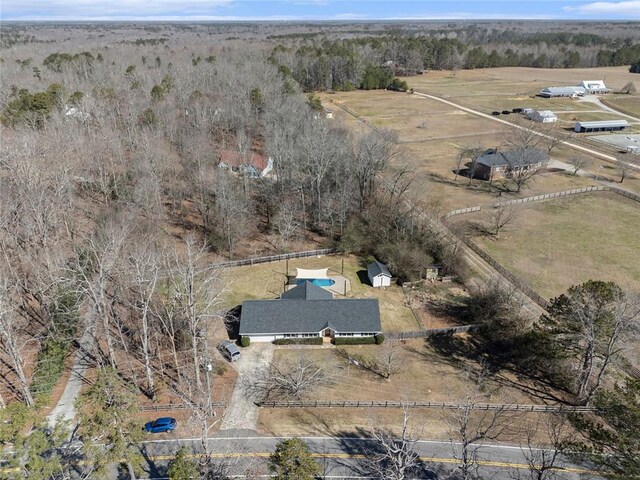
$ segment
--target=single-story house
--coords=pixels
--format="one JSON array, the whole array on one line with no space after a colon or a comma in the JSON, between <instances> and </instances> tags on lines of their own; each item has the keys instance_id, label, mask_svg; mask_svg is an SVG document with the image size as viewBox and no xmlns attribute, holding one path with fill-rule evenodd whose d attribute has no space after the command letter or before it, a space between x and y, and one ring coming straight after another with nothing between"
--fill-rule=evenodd
<instances>
[{"instance_id":1,"label":"single-story house","mask_svg":"<svg viewBox=\"0 0 640 480\"><path fill-rule=\"evenodd\" d=\"M239 335L250 337L251 342L267 342L283 338L338 337L370 337L381 333L379 304L377 299L334 299L330 292L307 281L282 294L281 299L267 300L250 300L243 302L240 319Z\"/></svg>"},{"instance_id":2,"label":"single-story house","mask_svg":"<svg viewBox=\"0 0 640 480\"><path fill-rule=\"evenodd\" d=\"M538 122L545 123L550 123L557 122L558 118L552 111L548 110L544 110L540 111L534 110L526 115L531 120Z\"/></svg>"},{"instance_id":3,"label":"single-story house","mask_svg":"<svg viewBox=\"0 0 640 480\"><path fill-rule=\"evenodd\" d=\"M539 95L546 98L561 97L571 97L584 96L587 92L586 88L579 86L563 86L561 87L547 87L540 91Z\"/></svg>"},{"instance_id":4,"label":"single-story house","mask_svg":"<svg viewBox=\"0 0 640 480\"><path fill-rule=\"evenodd\" d=\"M610 93L612 90L606 87L603 80L588 80L580 82L579 86L583 88L590 94L599 94Z\"/></svg>"},{"instance_id":5,"label":"single-story house","mask_svg":"<svg viewBox=\"0 0 640 480\"><path fill-rule=\"evenodd\" d=\"M535 170L542 168L549 160L548 154L542 150L531 148L522 148L503 152L496 149L488 149L475 160L476 166L474 176L486 180L492 180L495 178L508 178L522 171Z\"/></svg>"},{"instance_id":6,"label":"single-story house","mask_svg":"<svg viewBox=\"0 0 640 480\"><path fill-rule=\"evenodd\" d=\"M617 131L622 130L628 127L628 122L625 120L609 120L605 121L600 121L578 122L576 123L574 128L575 132L582 133L589 132L612 131Z\"/></svg>"},{"instance_id":7,"label":"single-story house","mask_svg":"<svg viewBox=\"0 0 640 480\"><path fill-rule=\"evenodd\" d=\"M228 169L234 172L253 178L258 178L267 176L273 169L273 160L262 155L250 151L246 155L242 155L239 151L225 150L220 153L220 157L218 165L219 168Z\"/></svg>"},{"instance_id":8,"label":"single-story house","mask_svg":"<svg viewBox=\"0 0 640 480\"><path fill-rule=\"evenodd\" d=\"M368 264L367 269L368 277L370 282L373 287L385 287L390 286L392 276L385 264L375 261Z\"/></svg>"}]
</instances>

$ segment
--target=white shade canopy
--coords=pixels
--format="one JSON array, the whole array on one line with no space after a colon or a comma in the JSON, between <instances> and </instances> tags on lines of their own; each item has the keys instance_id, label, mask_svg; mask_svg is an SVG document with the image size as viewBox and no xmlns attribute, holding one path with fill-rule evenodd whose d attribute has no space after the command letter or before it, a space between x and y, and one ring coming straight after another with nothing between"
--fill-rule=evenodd
<instances>
[{"instance_id":1,"label":"white shade canopy","mask_svg":"<svg viewBox=\"0 0 640 480\"><path fill-rule=\"evenodd\" d=\"M296 268L297 272L296 279L325 279L329 278L327 274L328 268L318 269L313 270L309 269Z\"/></svg>"}]
</instances>

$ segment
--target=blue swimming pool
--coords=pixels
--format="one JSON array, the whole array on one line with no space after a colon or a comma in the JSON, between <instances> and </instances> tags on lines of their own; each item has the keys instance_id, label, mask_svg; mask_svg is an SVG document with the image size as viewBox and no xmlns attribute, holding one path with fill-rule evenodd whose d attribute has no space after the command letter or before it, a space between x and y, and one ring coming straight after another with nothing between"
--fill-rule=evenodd
<instances>
[{"instance_id":1,"label":"blue swimming pool","mask_svg":"<svg viewBox=\"0 0 640 480\"><path fill-rule=\"evenodd\" d=\"M335 281L331 279L298 279L300 280L296 280L296 284L299 285L303 284L304 282L309 281L315 285L321 287L327 287L331 286L335 284Z\"/></svg>"}]
</instances>

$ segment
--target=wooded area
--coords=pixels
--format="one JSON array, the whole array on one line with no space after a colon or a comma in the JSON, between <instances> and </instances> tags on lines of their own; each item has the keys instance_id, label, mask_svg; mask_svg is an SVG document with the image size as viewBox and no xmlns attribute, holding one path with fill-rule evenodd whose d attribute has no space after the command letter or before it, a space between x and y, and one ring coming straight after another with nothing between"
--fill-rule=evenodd
<instances>
[{"instance_id":1,"label":"wooded area","mask_svg":"<svg viewBox=\"0 0 640 480\"><path fill-rule=\"evenodd\" d=\"M138 397L153 401L165 393L188 405L201 436L204 455L210 457L207 440L213 427L212 385L227 367L213 358L212 329L224 327L221 297L227 287L214 263L249 256L323 247L383 260L399 279L420 279L429 265L440 264L443 272L464 281L467 272L457 243L435 226L439 211L411 200L413 173L395 132L383 128L357 131L327 117L318 99L304 94L320 90L379 89L408 90L396 76L425 70L514 66L567 67L630 64L640 58L639 33L621 22L616 29L596 33L499 31L492 26L405 26L355 27L356 34L340 23L325 33L299 30L300 26L212 25L1 25L2 77L0 92L0 418L10 417L13 423L1 424L0 441L23 446L30 454L11 459L22 476L56 479L65 472L65 461L40 463L41 453L59 442L66 425L57 425L47 440L25 435L31 410L46 407L73 351L83 352L94 369L92 383L79 397L78 410L93 475L100 477L113 462L122 461L133 479L142 460L139 452ZM547 381L564 381L567 393L580 403L606 402L603 391L612 385L608 375L615 362L625 362L621 346L638 332L638 299L615 285L595 282L577 286L556 300L538 328L521 318L521 305L512 305L502 292L489 290L477 294L467 310L486 327L477 352L512 354L510 368L526 368L533 359L541 361L536 370ZM273 383L274 365L265 370L262 395L297 397L325 377L321 367L302 362L279 372L284 381ZM416 457L407 451L415 440L405 417L401 458L398 465L376 464L379 471L400 479ZM450 420L465 444L494 439L494 432L469 435L464 415ZM386 342L376 365L382 378L394 374L394 342ZM491 227L496 237L512 221L512 210L496 209ZM385 452L393 447L390 434L381 428L370 430ZM568 366L580 374L570 382L560 371ZM463 464L471 470L473 455L463 449ZM518 192L531 177L516 178ZM536 343L546 358L526 349ZM108 452L94 446L103 443L115 446ZM116 412L122 413L117 422L107 421ZM488 428L493 429L497 416L491 415ZM623 399L627 391L612 390Z\"/></svg>"}]
</instances>

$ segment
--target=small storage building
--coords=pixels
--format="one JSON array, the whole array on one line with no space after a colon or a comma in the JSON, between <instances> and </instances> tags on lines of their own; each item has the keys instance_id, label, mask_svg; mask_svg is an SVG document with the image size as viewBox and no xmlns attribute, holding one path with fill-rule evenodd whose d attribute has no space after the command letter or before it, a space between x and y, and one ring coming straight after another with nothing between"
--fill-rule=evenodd
<instances>
[{"instance_id":1,"label":"small storage building","mask_svg":"<svg viewBox=\"0 0 640 480\"><path fill-rule=\"evenodd\" d=\"M579 122L576 123L574 128L575 132L582 133L590 132L613 131L617 131L622 130L628 127L628 122L625 120L611 120L607 121L601 121Z\"/></svg>"},{"instance_id":2,"label":"small storage building","mask_svg":"<svg viewBox=\"0 0 640 480\"><path fill-rule=\"evenodd\" d=\"M386 266L378 261L374 261L367 266L368 276L370 282L372 286L377 288L390 286L392 276Z\"/></svg>"},{"instance_id":3,"label":"small storage building","mask_svg":"<svg viewBox=\"0 0 640 480\"><path fill-rule=\"evenodd\" d=\"M534 121L544 123L550 123L557 122L557 117L552 111L548 110L536 111L538 110L534 110L528 114L528 118Z\"/></svg>"}]
</instances>

